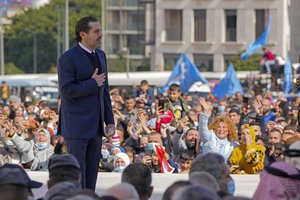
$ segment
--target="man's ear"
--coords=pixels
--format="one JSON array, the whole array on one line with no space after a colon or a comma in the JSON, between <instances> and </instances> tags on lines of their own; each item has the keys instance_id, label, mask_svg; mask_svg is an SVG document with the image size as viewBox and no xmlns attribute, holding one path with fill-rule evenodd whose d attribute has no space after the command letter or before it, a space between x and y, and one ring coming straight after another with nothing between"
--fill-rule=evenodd
<instances>
[{"instance_id":1,"label":"man's ear","mask_svg":"<svg viewBox=\"0 0 300 200\"><path fill-rule=\"evenodd\" d=\"M79 33L81 37L82 38L86 37L86 33L84 31L80 31L80 33Z\"/></svg>"}]
</instances>

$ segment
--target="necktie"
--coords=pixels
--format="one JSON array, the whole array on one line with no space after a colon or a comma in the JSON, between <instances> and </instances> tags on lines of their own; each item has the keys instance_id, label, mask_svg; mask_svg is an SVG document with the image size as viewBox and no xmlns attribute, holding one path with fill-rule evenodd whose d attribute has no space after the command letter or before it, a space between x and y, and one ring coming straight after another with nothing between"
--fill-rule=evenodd
<instances>
[{"instance_id":1,"label":"necktie","mask_svg":"<svg viewBox=\"0 0 300 200\"><path fill-rule=\"evenodd\" d=\"M91 53L92 57L96 59L96 54L93 50Z\"/></svg>"},{"instance_id":2,"label":"necktie","mask_svg":"<svg viewBox=\"0 0 300 200\"><path fill-rule=\"evenodd\" d=\"M98 68L99 72L98 70L98 74L100 74L99 62L98 61L97 56L95 52L91 52L93 53L90 53L91 57L90 55L91 61L95 69Z\"/></svg>"}]
</instances>

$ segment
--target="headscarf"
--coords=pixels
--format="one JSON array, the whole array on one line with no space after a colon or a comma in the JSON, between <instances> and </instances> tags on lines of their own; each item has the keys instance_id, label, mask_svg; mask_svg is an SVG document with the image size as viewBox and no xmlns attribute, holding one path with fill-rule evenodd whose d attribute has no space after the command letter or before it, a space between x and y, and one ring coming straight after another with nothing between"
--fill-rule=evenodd
<instances>
[{"instance_id":1,"label":"headscarf","mask_svg":"<svg viewBox=\"0 0 300 200\"><path fill-rule=\"evenodd\" d=\"M295 167L299 170L300 170L300 141L297 141L293 143L289 146L289 148L284 151L285 158L285 162L289 163Z\"/></svg>"},{"instance_id":2,"label":"headscarf","mask_svg":"<svg viewBox=\"0 0 300 200\"><path fill-rule=\"evenodd\" d=\"M261 200L274 199L282 199L280 200L286 199L286 200L295 198L300 190L300 175L299 177L300 171L296 168L288 163L282 162L275 162L270 166L266 166L264 171L260 173L260 182L254 194L253 199Z\"/></svg>"},{"instance_id":3,"label":"headscarf","mask_svg":"<svg viewBox=\"0 0 300 200\"><path fill-rule=\"evenodd\" d=\"M250 174L254 174L264 169L265 147L261 145L256 145L255 136L255 132L253 128L251 126L247 125L243 125L240 130L248 129L251 137L251 144L246 145L242 143L237 147L234 149L232 154L230 158L229 157L229 162L231 166L231 172L235 174L243 174L245 173Z\"/></svg>"},{"instance_id":4,"label":"headscarf","mask_svg":"<svg viewBox=\"0 0 300 200\"><path fill-rule=\"evenodd\" d=\"M119 153L115 155L113 163L114 167L117 165L115 165L118 158L120 158L124 161L125 165L126 168L130 163L130 160L127 154L125 153L121 153L123 152Z\"/></svg>"},{"instance_id":5,"label":"headscarf","mask_svg":"<svg viewBox=\"0 0 300 200\"><path fill-rule=\"evenodd\" d=\"M42 149L44 149L50 146L50 141L51 143L50 136L51 138L50 133L47 129L41 128L39 129L38 129L36 134L37 136L40 132L44 132L47 138L47 142L46 143L45 148ZM35 146L36 148L34 149L39 150L35 136L34 138ZM40 150L42 150L41 148Z\"/></svg>"}]
</instances>

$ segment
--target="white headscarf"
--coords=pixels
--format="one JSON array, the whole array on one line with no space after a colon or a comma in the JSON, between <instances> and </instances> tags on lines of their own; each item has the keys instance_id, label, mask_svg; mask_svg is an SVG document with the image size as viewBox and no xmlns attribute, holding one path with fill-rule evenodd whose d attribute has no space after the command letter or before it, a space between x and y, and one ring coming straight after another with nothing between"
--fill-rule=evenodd
<instances>
[{"instance_id":1,"label":"white headscarf","mask_svg":"<svg viewBox=\"0 0 300 200\"><path fill-rule=\"evenodd\" d=\"M119 153L115 155L113 163L114 167L117 165L115 165L118 158L120 158L124 161L125 165L126 168L130 163L130 160L127 154L125 153L121 153L123 152Z\"/></svg>"}]
</instances>

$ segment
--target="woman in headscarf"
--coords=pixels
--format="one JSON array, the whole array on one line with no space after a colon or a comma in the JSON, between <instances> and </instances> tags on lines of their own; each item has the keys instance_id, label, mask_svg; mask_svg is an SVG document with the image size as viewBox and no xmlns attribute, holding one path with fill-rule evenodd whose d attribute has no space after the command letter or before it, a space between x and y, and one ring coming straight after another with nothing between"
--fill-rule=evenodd
<instances>
[{"instance_id":1,"label":"woman in headscarf","mask_svg":"<svg viewBox=\"0 0 300 200\"><path fill-rule=\"evenodd\" d=\"M252 199L257 200L263 200L276 199L285 200L294 199L299 194L300 188L300 174L299 170L292 165L288 163L280 162L275 162L269 166L266 166L264 171L260 173L260 181Z\"/></svg>"},{"instance_id":2,"label":"woman in headscarf","mask_svg":"<svg viewBox=\"0 0 300 200\"><path fill-rule=\"evenodd\" d=\"M199 119L199 127L198 131L202 140L202 149L203 153L209 152L213 152L221 154L227 162L233 150L238 144L238 137L236 129L236 125L232 122L230 118L223 116L217 117L208 127L208 120L212 113L213 107L211 103L205 101L205 99L201 97L200 102L203 108L202 112Z\"/></svg>"},{"instance_id":3,"label":"woman in headscarf","mask_svg":"<svg viewBox=\"0 0 300 200\"><path fill-rule=\"evenodd\" d=\"M50 143L50 135L49 131L43 128L39 129L38 129L34 139L35 142L34 147L34 158L33 162L31 166L31 170L46 170L48 165L48 161L51 156L54 152L54 148Z\"/></svg>"},{"instance_id":4,"label":"woman in headscarf","mask_svg":"<svg viewBox=\"0 0 300 200\"><path fill-rule=\"evenodd\" d=\"M116 154L114 158L113 164L114 166L114 172L122 173L125 168L130 164L130 160L127 154L122 152L117 154Z\"/></svg>"},{"instance_id":5,"label":"woman in headscarf","mask_svg":"<svg viewBox=\"0 0 300 200\"><path fill-rule=\"evenodd\" d=\"M244 124L241 128L241 144L233 150L233 151L229 159L230 169L231 169L231 173L236 174L255 174L263 170L264 169L265 147L264 147L260 145L256 145L255 137L255 133L254 129L250 126Z\"/></svg>"}]
</instances>

